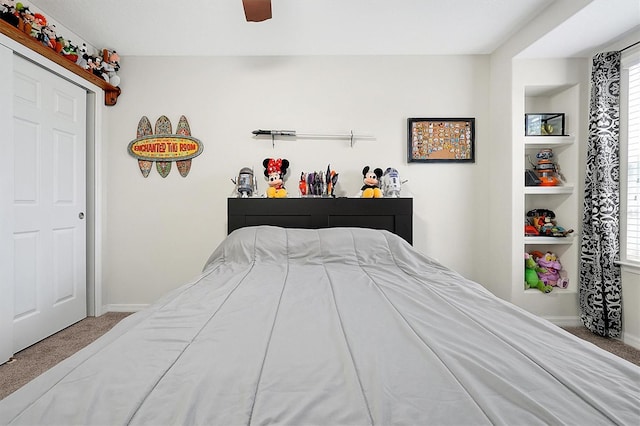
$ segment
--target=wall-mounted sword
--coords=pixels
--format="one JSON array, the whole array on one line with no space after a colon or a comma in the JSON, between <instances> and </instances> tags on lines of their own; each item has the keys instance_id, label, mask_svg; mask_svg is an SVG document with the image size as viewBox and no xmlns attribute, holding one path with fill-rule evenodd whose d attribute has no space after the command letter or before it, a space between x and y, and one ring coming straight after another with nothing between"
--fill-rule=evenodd
<instances>
[{"instance_id":1,"label":"wall-mounted sword","mask_svg":"<svg viewBox=\"0 0 640 426\"><path fill-rule=\"evenodd\" d=\"M298 132L294 130L273 130L260 129L252 131L253 137L264 136L270 136L272 140L272 146L275 146L275 136L282 136L296 137L309 138L320 138L343 139L349 139L352 147L353 145L354 139L375 139L375 136L363 134L354 134L353 130L348 133L324 133Z\"/></svg>"}]
</instances>

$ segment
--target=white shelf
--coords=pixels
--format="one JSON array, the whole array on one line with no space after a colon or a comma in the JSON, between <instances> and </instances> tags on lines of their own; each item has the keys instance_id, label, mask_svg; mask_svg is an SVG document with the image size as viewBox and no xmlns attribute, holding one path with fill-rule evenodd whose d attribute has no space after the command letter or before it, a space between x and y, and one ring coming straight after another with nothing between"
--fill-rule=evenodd
<instances>
[{"instance_id":1,"label":"white shelf","mask_svg":"<svg viewBox=\"0 0 640 426\"><path fill-rule=\"evenodd\" d=\"M560 146L569 145L574 143L575 138L572 136L525 136L525 146L532 148L539 147Z\"/></svg>"},{"instance_id":2,"label":"white shelf","mask_svg":"<svg viewBox=\"0 0 640 426\"><path fill-rule=\"evenodd\" d=\"M574 243L575 237L570 235L566 237L547 237L535 236L531 237L526 235L524 239L525 244L530 245L570 245Z\"/></svg>"},{"instance_id":3,"label":"white shelf","mask_svg":"<svg viewBox=\"0 0 640 426\"><path fill-rule=\"evenodd\" d=\"M574 184L563 184L565 185L551 186L524 186L524 194L529 195L541 195L564 194L572 194L574 190Z\"/></svg>"},{"instance_id":4,"label":"white shelf","mask_svg":"<svg viewBox=\"0 0 640 426\"><path fill-rule=\"evenodd\" d=\"M525 287L524 293L528 295L538 295L541 297L552 297L559 294L569 294L578 292L574 289L566 289L555 287L554 286L552 291L548 293L544 293L539 290L535 288L531 288L527 289Z\"/></svg>"}]
</instances>

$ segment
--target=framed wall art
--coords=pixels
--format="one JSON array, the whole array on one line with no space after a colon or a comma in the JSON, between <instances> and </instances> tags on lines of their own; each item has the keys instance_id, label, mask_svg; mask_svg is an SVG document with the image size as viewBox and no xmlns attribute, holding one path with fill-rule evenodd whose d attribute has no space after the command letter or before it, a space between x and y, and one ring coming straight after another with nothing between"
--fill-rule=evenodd
<instances>
[{"instance_id":1,"label":"framed wall art","mask_svg":"<svg viewBox=\"0 0 640 426\"><path fill-rule=\"evenodd\" d=\"M407 142L408 156L408 162L475 162L475 145L475 118L408 118Z\"/></svg>"}]
</instances>

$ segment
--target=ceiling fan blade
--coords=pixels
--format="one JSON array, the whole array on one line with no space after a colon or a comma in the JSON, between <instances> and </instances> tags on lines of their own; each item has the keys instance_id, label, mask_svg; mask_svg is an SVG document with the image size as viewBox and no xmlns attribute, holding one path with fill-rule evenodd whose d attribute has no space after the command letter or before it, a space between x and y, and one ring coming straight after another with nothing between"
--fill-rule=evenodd
<instances>
[{"instance_id":1,"label":"ceiling fan blade","mask_svg":"<svg viewBox=\"0 0 640 426\"><path fill-rule=\"evenodd\" d=\"M258 22L273 18L272 17L271 6L271 0L242 0L245 14L246 20L250 22Z\"/></svg>"}]
</instances>

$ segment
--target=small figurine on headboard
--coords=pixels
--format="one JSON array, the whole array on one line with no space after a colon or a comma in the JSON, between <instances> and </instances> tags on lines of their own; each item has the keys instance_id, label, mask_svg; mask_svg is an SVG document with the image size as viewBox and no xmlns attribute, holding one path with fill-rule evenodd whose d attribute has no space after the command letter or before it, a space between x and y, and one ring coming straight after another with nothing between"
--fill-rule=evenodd
<instances>
[{"instance_id":1,"label":"small figurine on headboard","mask_svg":"<svg viewBox=\"0 0 640 426\"><path fill-rule=\"evenodd\" d=\"M363 176L363 182L364 184L361 189L362 192L361 197L364 198L382 198L383 194L380 188L380 179L382 176L383 172L381 168L376 168L371 171L369 166L365 166L362 172Z\"/></svg>"},{"instance_id":2,"label":"small figurine on headboard","mask_svg":"<svg viewBox=\"0 0 640 426\"><path fill-rule=\"evenodd\" d=\"M248 167L243 167L239 172L237 179L231 179L236 187L235 189L239 197L243 198L247 198L252 196L254 192L257 188L257 183L252 169Z\"/></svg>"},{"instance_id":3,"label":"small figurine on headboard","mask_svg":"<svg viewBox=\"0 0 640 426\"><path fill-rule=\"evenodd\" d=\"M401 181L398 170L392 167L388 167L384 172L381 180L382 182L382 186L383 196L389 198L396 197L400 197L401 187L406 181Z\"/></svg>"},{"instance_id":4,"label":"small figurine on headboard","mask_svg":"<svg viewBox=\"0 0 640 426\"><path fill-rule=\"evenodd\" d=\"M284 159L265 158L263 162L264 169L264 174L268 181L269 186L266 194L268 198L284 198L287 196L287 192L284 186L284 177L290 164L288 160Z\"/></svg>"}]
</instances>

